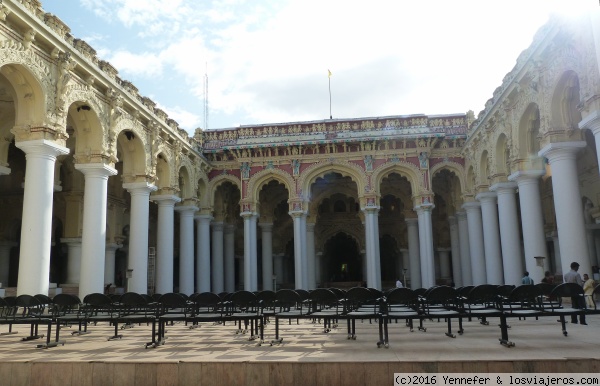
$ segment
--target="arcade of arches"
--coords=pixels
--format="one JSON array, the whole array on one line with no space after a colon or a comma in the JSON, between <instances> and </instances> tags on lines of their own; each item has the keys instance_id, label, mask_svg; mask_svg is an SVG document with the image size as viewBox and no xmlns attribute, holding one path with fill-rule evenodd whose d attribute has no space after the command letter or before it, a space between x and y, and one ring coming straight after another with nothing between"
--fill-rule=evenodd
<instances>
[{"instance_id":1,"label":"arcade of arches","mask_svg":"<svg viewBox=\"0 0 600 386\"><path fill-rule=\"evenodd\" d=\"M453 282L456 286L486 283L519 284L525 269L537 283L545 271L564 274L573 260L581 264L580 273L596 273L600 260L600 181L597 146L600 142L600 15L594 13L575 20L553 19L543 26L476 118L473 112L439 115L406 115L243 126L218 130L197 130L192 138L130 82L120 78L117 69L99 58L89 43L71 36L69 27L43 9L39 0L6 0L0 3L0 268L0 283L22 295L71 290L83 296L111 285L139 292L204 292L352 285L388 288L399 278L413 288Z\"/></svg>"}]
</instances>

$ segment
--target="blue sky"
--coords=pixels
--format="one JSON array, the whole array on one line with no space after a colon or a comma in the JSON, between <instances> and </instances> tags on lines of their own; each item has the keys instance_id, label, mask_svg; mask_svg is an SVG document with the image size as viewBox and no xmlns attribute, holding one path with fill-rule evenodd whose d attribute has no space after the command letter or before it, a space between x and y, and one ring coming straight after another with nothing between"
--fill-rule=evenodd
<instances>
[{"instance_id":1,"label":"blue sky","mask_svg":"<svg viewBox=\"0 0 600 386\"><path fill-rule=\"evenodd\" d=\"M351 118L406 114L430 114L463 113L471 109L477 115L505 76L513 67L520 52L529 46L535 32L547 19L551 11L566 12L589 0L511 0L493 1L471 0L384 1L269 0L42 0L43 9L54 14L70 26L73 36L84 40L96 50L99 58L108 61L119 70L119 76L134 83L142 95L151 98L186 130L192 134L196 127L204 127L204 76L209 73L209 129L233 127L239 125L325 119L329 117L328 70L331 70L332 112L334 118Z\"/></svg>"}]
</instances>

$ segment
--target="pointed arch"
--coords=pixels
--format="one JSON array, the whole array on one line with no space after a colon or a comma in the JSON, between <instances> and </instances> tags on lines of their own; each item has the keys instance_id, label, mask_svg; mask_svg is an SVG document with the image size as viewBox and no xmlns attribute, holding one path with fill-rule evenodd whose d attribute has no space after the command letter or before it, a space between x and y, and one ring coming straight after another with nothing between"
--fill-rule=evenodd
<instances>
[{"instance_id":1,"label":"pointed arch","mask_svg":"<svg viewBox=\"0 0 600 386\"><path fill-rule=\"evenodd\" d=\"M380 187L383 179L392 173L396 173L408 179L411 186L412 195L414 196L420 193L425 188L422 181L423 177L419 169L414 165L410 163L402 161L383 164L375 169L371 178L372 180L373 188L376 192L380 192Z\"/></svg>"},{"instance_id":2,"label":"pointed arch","mask_svg":"<svg viewBox=\"0 0 600 386\"><path fill-rule=\"evenodd\" d=\"M224 183L229 182L239 189L240 193L242 191L241 182L239 178L235 176L228 174L221 174L214 178L209 182L207 190L208 196L204 202L203 200L203 207L213 208L215 204L215 195L218 187Z\"/></svg>"},{"instance_id":3,"label":"pointed arch","mask_svg":"<svg viewBox=\"0 0 600 386\"><path fill-rule=\"evenodd\" d=\"M260 171L251 177L248 183L247 199L257 202L259 198L259 193L263 185L267 184L272 180L276 180L284 185L288 192L288 196L291 198L295 191L295 182L292 176L288 173L279 169L269 169Z\"/></svg>"},{"instance_id":4,"label":"pointed arch","mask_svg":"<svg viewBox=\"0 0 600 386\"><path fill-rule=\"evenodd\" d=\"M294 192L307 199L310 199L311 187L318 177L323 177L329 173L335 172L340 174L345 177L349 177L356 183L359 195L365 191L366 183L366 176L363 171L358 165L343 161L332 160L328 163L317 163L306 169L301 176L298 185L300 192ZM289 196L292 198L296 196L296 194Z\"/></svg>"}]
</instances>

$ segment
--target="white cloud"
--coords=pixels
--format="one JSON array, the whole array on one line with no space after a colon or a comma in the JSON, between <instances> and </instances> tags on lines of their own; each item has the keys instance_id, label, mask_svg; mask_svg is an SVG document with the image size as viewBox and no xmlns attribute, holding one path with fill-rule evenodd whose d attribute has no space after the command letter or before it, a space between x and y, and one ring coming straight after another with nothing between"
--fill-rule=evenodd
<instances>
[{"instance_id":1,"label":"white cloud","mask_svg":"<svg viewBox=\"0 0 600 386\"><path fill-rule=\"evenodd\" d=\"M165 105L178 107L164 109L184 127L196 126L202 112L194 106L202 106L205 63L208 63L211 119L250 123L326 118L329 114L327 83L327 68L332 71L333 116L350 117L397 114L464 112L471 108L477 113L513 66L519 53L528 46L535 31L545 20L555 0L484 2L477 0L410 2L376 0L369 2L350 0L344 2L313 0L268 1L254 2L240 0L201 2L174 0L81 0L85 5L104 17L117 20L155 49L149 53L148 44L115 50L108 59L123 74L135 74L152 82L158 77L181 80L160 87L183 87L187 98L197 98L183 107L183 101L160 101Z\"/></svg>"}]
</instances>

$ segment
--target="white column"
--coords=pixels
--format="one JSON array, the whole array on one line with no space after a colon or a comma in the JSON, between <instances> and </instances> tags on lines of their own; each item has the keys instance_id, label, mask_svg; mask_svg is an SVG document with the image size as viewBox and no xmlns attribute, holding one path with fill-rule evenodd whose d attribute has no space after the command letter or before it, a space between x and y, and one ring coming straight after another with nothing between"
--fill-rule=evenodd
<instances>
[{"instance_id":1,"label":"white column","mask_svg":"<svg viewBox=\"0 0 600 386\"><path fill-rule=\"evenodd\" d=\"M253 213L253 215L250 220L251 242L251 258L252 268L251 272L252 276L252 285L253 291L258 291L258 270L257 247L257 240L258 242L257 233L257 225L258 217L257 213Z\"/></svg>"},{"instance_id":2,"label":"white column","mask_svg":"<svg viewBox=\"0 0 600 386\"><path fill-rule=\"evenodd\" d=\"M470 245L468 227L467 215L465 211L456 212L459 232L460 258L461 273L463 286L473 285L473 277L471 265Z\"/></svg>"},{"instance_id":3,"label":"white column","mask_svg":"<svg viewBox=\"0 0 600 386\"><path fill-rule=\"evenodd\" d=\"M235 291L235 225L227 224L224 230L224 267L225 291L231 293Z\"/></svg>"},{"instance_id":4,"label":"white column","mask_svg":"<svg viewBox=\"0 0 600 386\"><path fill-rule=\"evenodd\" d=\"M105 249L105 255L104 278L104 285L112 284L112 285L116 286L115 279L115 256L116 250L124 246L119 244L113 243L109 243L111 244L106 244Z\"/></svg>"},{"instance_id":5,"label":"white column","mask_svg":"<svg viewBox=\"0 0 600 386\"><path fill-rule=\"evenodd\" d=\"M495 284L499 285L504 283L502 260L498 219L498 210L496 202L496 193L492 192L484 192L477 195L476 199L480 201L482 214L486 271L487 284Z\"/></svg>"},{"instance_id":6,"label":"white column","mask_svg":"<svg viewBox=\"0 0 600 386\"><path fill-rule=\"evenodd\" d=\"M284 272L283 263L284 255L282 254L276 254L278 255L274 255L274 269L276 277L277 283L282 283L284 280Z\"/></svg>"},{"instance_id":7,"label":"white column","mask_svg":"<svg viewBox=\"0 0 600 386\"><path fill-rule=\"evenodd\" d=\"M200 293L205 292L210 292L211 288L211 267L210 254L211 250L210 239L210 223L213 217L208 214L199 214L194 217L197 223L196 232L197 232L196 239L196 291Z\"/></svg>"},{"instance_id":8,"label":"white column","mask_svg":"<svg viewBox=\"0 0 600 386\"><path fill-rule=\"evenodd\" d=\"M175 207L175 211L179 212L180 220L180 227L179 231L180 235L179 262L179 292L188 295L194 294L194 217L195 213L198 209L198 207L190 205L184 205Z\"/></svg>"},{"instance_id":9,"label":"white column","mask_svg":"<svg viewBox=\"0 0 600 386\"><path fill-rule=\"evenodd\" d=\"M131 198L130 225L128 270L132 270L132 277L127 280L127 290L133 292L143 294L147 294L148 256L148 241L149 219L149 197L151 192L157 190L156 186L150 184L145 182L123 184L123 188L129 191Z\"/></svg>"},{"instance_id":10,"label":"white column","mask_svg":"<svg viewBox=\"0 0 600 386\"><path fill-rule=\"evenodd\" d=\"M520 285L523 273L522 264L523 260L521 246L517 211L516 192L517 184L514 182L505 182L495 184L490 188L497 193L498 205L498 212L500 231L502 252L504 279L504 284L516 285Z\"/></svg>"},{"instance_id":11,"label":"white column","mask_svg":"<svg viewBox=\"0 0 600 386\"><path fill-rule=\"evenodd\" d=\"M408 246L409 258L410 288L414 290L422 287L421 276L420 252L418 220L417 218L406 218L407 228ZM408 284L404 283L402 284L406 285Z\"/></svg>"},{"instance_id":12,"label":"white column","mask_svg":"<svg viewBox=\"0 0 600 386\"><path fill-rule=\"evenodd\" d=\"M483 232L481 212L481 207L479 202L470 202L463 204L463 206L467 213L467 220L469 239L471 262L471 268L473 285L486 284L487 279L486 276L485 253L483 242Z\"/></svg>"},{"instance_id":13,"label":"white column","mask_svg":"<svg viewBox=\"0 0 600 386\"><path fill-rule=\"evenodd\" d=\"M580 273L591 273L591 265L586 238L586 232L576 161L576 154L587 145L584 141L575 142L551 143L540 150L539 155L548 158L552 171L552 181L557 227L560 240L561 256L570 256L570 260L564 259L562 268L564 272L568 272L571 262L580 263Z\"/></svg>"},{"instance_id":14,"label":"white column","mask_svg":"<svg viewBox=\"0 0 600 386\"><path fill-rule=\"evenodd\" d=\"M315 288L317 287L316 286L320 286L323 281L324 281L322 276L323 268L323 253L321 252L316 252L315 255L315 272L316 282Z\"/></svg>"},{"instance_id":15,"label":"white column","mask_svg":"<svg viewBox=\"0 0 600 386\"><path fill-rule=\"evenodd\" d=\"M431 204L426 204L415 207L418 217L420 254L421 274L422 286L425 288L429 288L436 285L435 274L432 225L431 212L434 206Z\"/></svg>"},{"instance_id":16,"label":"white column","mask_svg":"<svg viewBox=\"0 0 600 386\"><path fill-rule=\"evenodd\" d=\"M211 244L212 250L212 292L216 293L220 293L224 291L224 222L216 222L212 221L212 240Z\"/></svg>"},{"instance_id":17,"label":"white column","mask_svg":"<svg viewBox=\"0 0 600 386\"><path fill-rule=\"evenodd\" d=\"M401 269L399 273L399 276L402 280L403 285L407 287L406 278L409 273L410 265L410 259L409 250L407 249L400 249L401 257Z\"/></svg>"},{"instance_id":18,"label":"white column","mask_svg":"<svg viewBox=\"0 0 600 386\"><path fill-rule=\"evenodd\" d=\"M448 216L449 226L450 232L452 271L452 279L455 284L455 286L459 287L463 286L462 274L461 269L461 263L460 244L457 218L454 216Z\"/></svg>"},{"instance_id":19,"label":"white column","mask_svg":"<svg viewBox=\"0 0 600 386\"><path fill-rule=\"evenodd\" d=\"M158 196L151 196L151 200L156 202L158 206L157 235L156 262L156 280L155 289L156 293L163 294L173 292L174 288L174 257L173 253L174 249L174 205L182 200L176 195L160 195Z\"/></svg>"},{"instance_id":20,"label":"white column","mask_svg":"<svg viewBox=\"0 0 600 386\"><path fill-rule=\"evenodd\" d=\"M595 139L596 151L598 165L600 165L600 110L595 110L583 117L579 124L579 128L584 129L589 129L593 134ZM589 12L592 14L596 14L595 18L596 22L600 21L600 15L597 14L597 12ZM599 44L600 40L599 41L600 36L595 36L596 40L596 47L600 48ZM595 29L597 30L593 32L600 33L600 27L594 23ZM600 51L596 53L598 59L600 59ZM597 64L600 66L600 60Z\"/></svg>"},{"instance_id":21,"label":"white column","mask_svg":"<svg viewBox=\"0 0 600 386\"><path fill-rule=\"evenodd\" d=\"M536 266L536 256L548 257L547 252L539 185L539 178L545 174L545 171L519 171L509 176L509 180L516 181L518 185L521 214L521 226L523 234L525 268L529 273L535 283L539 283L543 277L540 268ZM556 196L554 201L558 203ZM555 180L552 185L556 184ZM521 271L520 278L523 274Z\"/></svg>"},{"instance_id":22,"label":"white column","mask_svg":"<svg viewBox=\"0 0 600 386\"><path fill-rule=\"evenodd\" d=\"M304 225L303 218L306 214L302 211L292 211L288 213L293 217L294 235L294 257L295 279L295 285L296 289L309 289L305 287L304 278L306 274L307 265L303 258L307 255L304 253L305 249L305 245L303 242L305 236L306 230L303 226Z\"/></svg>"},{"instance_id":23,"label":"white column","mask_svg":"<svg viewBox=\"0 0 600 386\"><path fill-rule=\"evenodd\" d=\"M10 252L11 248L17 245L17 243L12 241L0 241L0 282L1 284L0 289L8 286L9 275L10 259Z\"/></svg>"},{"instance_id":24,"label":"white column","mask_svg":"<svg viewBox=\"0 0 600 386\"><path fill-rule=\"evenodd\" d=\"M84 174L85 179L81 257L81 269L79 291L80 300L90 293L104 292L104 277L97 274L105 269L106 224L107 202L107 191L108 177L117 174L116 169L104 164L74 164L75 168Z\"/></svg>"},{"instance_id":25,"label":"white column","mask_svg":"<svg viewBox=\"0 0 600 386\"><path fill-rule=\"evenodd\" d=\"M262 290L273 290L273 265L272 242L272 233L273 223L259 223L262 233L262 279Z\"/></svg>"},{"instance_id":26,"label":"white column","mask_svg":"<svg viewBox=\"0 0 600 386\"><path fill-rule=\"evenodd\" d=\"M450 248L438 248L439 263L440 271L440 278L445 281L448 282L452 280L451 276L450 261Z\"/></svg>"},{"instance_id":27,"label":"white column","mask_svg":"<svg viewBox=\"0 0 600 386\"><path fill-rule=\"evenodd\" d=\"M379 207L367 207L363 209L365 217L366 262L367 270L367 286L371 288L381 289L380 261L379 244L378 217Z\"/></svg>"},{"instance_id":28,"label":"white column","mask_svg":"<svg viewBox=\"0 0 600 386\"><path fill-rule=\"evenodd\" d=\"M562 267L562 261L560 251L560 245L557 231L553 231L552 233L552 237L554 250L554 255L555 261L554 261L556 269L556 274L563 274Z\"/></svg>"},{"instance_id":29,"label":"white column","mask_svg":"<svg viewBox=\"0 0 600 386\"><path fill-rule=\"evenodd\" d=\"M48 140L31 140L33 141L17 142L15 146L24 151L26 158L26 168L24 188L18 280L17 295L28 294L48 294L49 282L51 240L52 234L53 197L54 189L54 166L57 155L69 154L69 149L58 145Z\"/></svg>"},{"instance_id":30,"label":"white column","mask_svg":"<svg viewBox=\"0 0 600 386\"><path fill-rule=\"evenodd\" d=\"M317 279L316 272L317 272L316 263L315 248L314 233L315 223L306 223L307 234L306 248L307 254L307 267L308 288L312 290L316 288Z\"/></svg>"},{"instance_id":31,"label":"white column","mask_svg":"<svg viewBox=\"0 0 600 386\"><path fill-rule=\"evenodd\" d=\"M61 243L67 244L68 249L67 266L67 276L64 284L80 284L81 266L82 244L82 238L61 238Z\"/></svg>"},{"instance_id":32,"label":"white column","mask_svg":"<svg viewBox=\"0 0 600 386\"><path fill-rule=\"evenodd\" d=\"M240 214L243 218L244 222L244 290L249 291L253 291L257 290L253 288L252 270L256 270L256 266L252 266L252 228L252 220L255 215L251 212L243 212Z\"/></svg>"}]
</instances>

